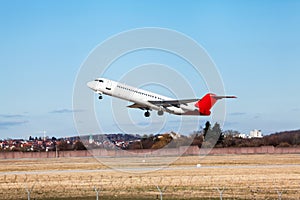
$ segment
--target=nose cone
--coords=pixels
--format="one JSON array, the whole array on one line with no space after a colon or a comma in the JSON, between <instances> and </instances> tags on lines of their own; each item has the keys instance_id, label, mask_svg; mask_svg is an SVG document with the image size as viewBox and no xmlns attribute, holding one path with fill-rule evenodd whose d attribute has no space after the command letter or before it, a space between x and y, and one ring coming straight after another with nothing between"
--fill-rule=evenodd
<instances>
[{"instance_id":1,"label":"nose cone","mask_svg":"<svg viewBox=\"0 0 300 200\"><path fill-rule=\"evenodd\" d=\"M95 90L96 90L96 86L95 81L91 81L87 83L87 85L90 89Z\"/></svg>"}]
</instances>

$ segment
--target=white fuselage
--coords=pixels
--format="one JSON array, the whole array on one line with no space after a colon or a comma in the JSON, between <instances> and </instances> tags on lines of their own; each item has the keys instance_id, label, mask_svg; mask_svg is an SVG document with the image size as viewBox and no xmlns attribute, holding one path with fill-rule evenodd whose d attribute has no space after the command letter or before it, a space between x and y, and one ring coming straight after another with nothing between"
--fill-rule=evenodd
<instances>
[{"instance_id":1,"label":"white fuselage","mask_svg":"<svg viewBox=\"0 0 300 200\"><path fill-rule=\"evenodd\" d=\"M154 110L166 112L179 115L199 115L199 111L195 106L195 102L191 103L187 103L173 106L173 105L166 106L156 105L149 102L154 101L177 101L174 99L161 95L148 91L130 86L117 82L108 79L100 78L90 82L89 81L87 85L97 93L100 94L104 94L122 99L128 101L135 103L137 106L131 108L139 108L145 110Z\"/></svg>"}]
</instances>

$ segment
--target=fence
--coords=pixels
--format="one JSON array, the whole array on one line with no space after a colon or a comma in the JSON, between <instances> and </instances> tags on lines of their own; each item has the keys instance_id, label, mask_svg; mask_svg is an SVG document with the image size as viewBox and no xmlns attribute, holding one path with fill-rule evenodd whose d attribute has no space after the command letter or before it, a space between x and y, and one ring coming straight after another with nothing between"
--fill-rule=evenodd
<instances>
[{"instance_id":1,"label":"fence","mask_svg":"<svg viewBox=\"0 0 300 200\"><path fill-rule=\"evenodd\" d=\"M288 147L283 147L279 148L271 146L253 147L231 148L226 148L200 149L196 146L186 146L178 148L165 148L158 150L149 149L135 150L118 150L96 149L88 151L59 151L58 154L59 157L80 157L103 156L105 157L112 156L116 157L129 156L127 157L140 155L142 156L146 154L150 156L166 156L187 155L191 155L208 154L213 155L236 154L279 154L300 153L300 148ZM57 156L55 151L51 151L47 152L0 152L0 159L8 159L31 158L54 158Z\"/></svg>"},{"instance_id":2,"label":"fence","mask_svg":"<svg viewBox=\"0 0 300 200\"><path fill-rule=\"evenodd\" d=\"M299 182L295 183L293 181L281 180L276 180L268 178L257 179L254 185L252 178L248 179L240 176L230 179L218 176L191 176L185 175L177 176L166 176L162 177L157 175L151 176L118 176L111 174L107 176L99 174L87 175L76 175L68 174L28 175L6 175L1 177L0 182L0 198L9 200L26 199L57 199L55 200L77 199L105 199L203 199L279 199L283 198L288 199L299 199Z\"/></svg>"}]
</instances>

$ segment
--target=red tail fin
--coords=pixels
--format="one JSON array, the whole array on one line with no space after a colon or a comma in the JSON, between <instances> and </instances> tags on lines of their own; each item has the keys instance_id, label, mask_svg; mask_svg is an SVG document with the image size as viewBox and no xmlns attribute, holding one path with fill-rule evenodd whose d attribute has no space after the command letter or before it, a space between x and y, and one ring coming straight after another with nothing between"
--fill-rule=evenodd
<instances>
[{"instance_id":1,"label":"red tail fin","mask_svg":"<svg viewBox=\"0 0 300 200\"><path fill-rule=\"evenodd\" d=\"M217 100L225 98L238 98L235 96L218 96L212 93L209 93L207 94L194 105L199 108L199 111L200 115L207 115L207 116L211 114L211 112L210 110L216 102Z\"/></svg>"},{"instance_id":2,"label":"red tail fin","mask_svg":"<svg viewBox=\"0 0 300 200\"><path fill-rule=\"evenodd\" d=\"M210 93L207 94L194 105L199 108L199 111L200 115L207 115L207 116L211 114L211 111L210 110L216 102L217 100L217 98L213 98L217 95Z\"/></svg>"}]
</instances>

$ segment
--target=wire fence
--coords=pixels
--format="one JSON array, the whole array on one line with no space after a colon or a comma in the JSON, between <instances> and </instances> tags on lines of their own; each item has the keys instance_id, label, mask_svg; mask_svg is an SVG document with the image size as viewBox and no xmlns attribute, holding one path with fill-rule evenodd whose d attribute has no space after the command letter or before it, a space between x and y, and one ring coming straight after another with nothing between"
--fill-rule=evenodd
<instances>
[{"instance_id":1,"label":"wire fence","mask_svg":"<svg viewBox=\"0 0 300 200\"><path fill-rule=\"evenodd\" d=\"M160 173L145 175L139 175L112 173L109 176L99 172L91 174L69 172L64 174L59 174L55 173L51 174L9 174L1 176L0 181L0 199L98 199L188 199L284 199L300 199L299 187L300 183L300 175L292 177L278 179L263 176L260 178L241 175L236 175L235 177L229 176L194 175L183 175L175 171L171 173Z\"/></svg>"}]
</instances>

